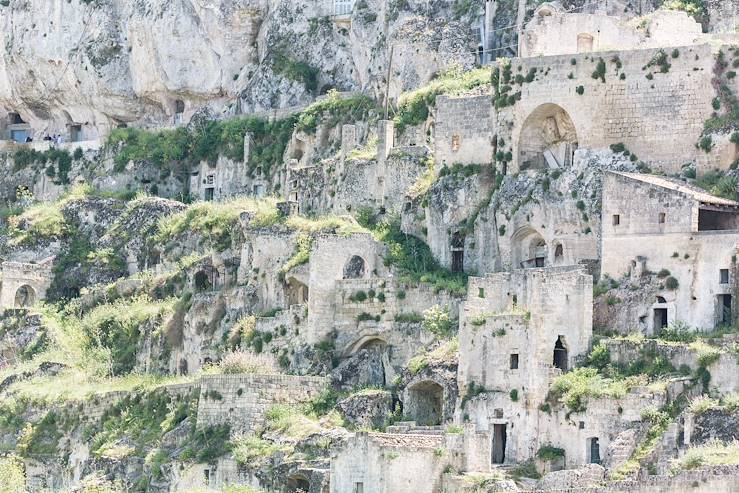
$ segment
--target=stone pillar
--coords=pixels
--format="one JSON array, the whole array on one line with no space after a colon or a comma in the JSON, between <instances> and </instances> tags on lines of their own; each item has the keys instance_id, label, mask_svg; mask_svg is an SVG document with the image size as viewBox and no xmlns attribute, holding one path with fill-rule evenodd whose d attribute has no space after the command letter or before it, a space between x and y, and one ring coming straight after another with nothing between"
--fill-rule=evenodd
<instances>
[{"instance_id":1,"label":"stone pillar","mask_svg":"<svg viewBox=\"0 0 739 493\"><path fill-rule=\"evenodd\" d=\"M342 125L341 156L342 160L346 159L348 153L355 149L357 145L357 138L356 125L348 124Z\"/></svg>"},{"instance_id":2,"label":"stone pillar","mask_svg":"<svg viewBox=\"0 0 739 493\"><path fill-rule=\"evenodd\" d=\"M378 137L378 153L377 157L378 163L382 163L384 164L394 145L394 122L391 120L379 120L377 129Z\"/></svg>"}]
</instances>

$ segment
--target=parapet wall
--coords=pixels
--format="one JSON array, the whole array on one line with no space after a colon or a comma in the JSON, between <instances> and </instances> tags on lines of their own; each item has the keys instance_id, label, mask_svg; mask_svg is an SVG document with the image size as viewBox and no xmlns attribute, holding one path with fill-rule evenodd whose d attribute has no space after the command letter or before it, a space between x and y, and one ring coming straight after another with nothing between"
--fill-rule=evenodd
<instances>
[{"instance_id":1,"label":"parapet wall","mask_svg":"<svg viewBox=\"0 0 739 493\"><path fill-rule=\"evenodd\" d=\"M329 381L321 377L305 377L282 375L269 375L241 374L239 375L222 375L204 376L201 381L201 390L198 410L197 427L212 426L226 424L230 425L232 430L251 431L264 424L265 414L273 405L280 404L291 406L307 402L325 389Z\"/></svg>"}]
</instances>

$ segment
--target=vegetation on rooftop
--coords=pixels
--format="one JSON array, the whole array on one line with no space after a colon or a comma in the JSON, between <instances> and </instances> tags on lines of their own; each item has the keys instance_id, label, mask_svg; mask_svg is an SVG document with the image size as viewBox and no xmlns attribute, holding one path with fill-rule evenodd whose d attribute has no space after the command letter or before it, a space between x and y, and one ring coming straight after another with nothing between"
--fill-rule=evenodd
<instances>
[{"instance_id":1,"label":"vegetation on rooftop","mask_svg":"<svg viewBox=\"0 0 739 493\"><path fill-rule=\"evenodd\" d=\"M397 109L394 119L395 127L400 134L409 126L418 125L426 121L429 115L430 109L435 106L436 98L443 94L456 95L490 83L491 70L487 68L481 68L465 72L458 67L453 67L425 86L410 92L402 94L399 100Z\"/></svg>"}]
</instances>

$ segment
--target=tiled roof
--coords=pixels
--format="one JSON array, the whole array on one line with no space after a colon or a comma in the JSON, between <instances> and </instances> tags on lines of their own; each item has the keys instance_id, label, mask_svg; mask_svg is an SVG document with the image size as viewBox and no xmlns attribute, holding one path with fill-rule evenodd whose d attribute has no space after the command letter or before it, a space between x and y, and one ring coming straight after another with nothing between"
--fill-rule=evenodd
<instances>
[{"instance_id":1,"label":"tiled roof","mask_svg":"<svg viewBox=\"0 0 739 493\"><path fill-rule=\"evenodd\" d=\"M739 207L739 203L734 201L714 196L700 188L675 179L662 176L647 174L619 172L612 172L615 174L639 181L671 190L690 196L695 200L703 203L724 206Z\"/></svg>"}]
</instances>

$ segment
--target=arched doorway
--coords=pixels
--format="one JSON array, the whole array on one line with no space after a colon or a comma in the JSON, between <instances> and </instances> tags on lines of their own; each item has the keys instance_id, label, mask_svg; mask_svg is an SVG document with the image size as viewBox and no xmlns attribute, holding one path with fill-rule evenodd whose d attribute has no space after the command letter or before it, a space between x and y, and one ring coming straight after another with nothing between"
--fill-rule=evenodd
<instances>
[{"instance_id":1,"label":"arched doorway","mask_svg":"<svg viewBox=\"0 0 739 493\"><path fill-rule=\"evenodd\" d=\"M16 308L26 308L31 306L35 304L36 300L36 292L31 286L27 285L23 285L16 290L15 300L15 304L14 302Z\"/></svg>"},{"instance_id":2,"label":"arched doorway","mask_svg":"<svg viewBox=\"0 0 739 493\"><path fill-rule=\"evenodd\" d=\"M343 272L343 279L359 279L365 277L366 264L363 258L356 255L351 257L344 267Z\"/></svg>"},{"instance_id":3,"label":"arched doorway","mask_svg":"<svg viewBox=\"0 0 739 493\"><path fill-rule=\"evenodd\" d=\"M292 277L286 282L286 289L285 289L288 306L299 305L307 303L308 299L308 286Z\"/></svg>"},{"instance_id":4,"label":"arched doorway","mask_svg":"<svg viewBox=\"0 0 739 493\"><path fill-rule=\"evenodd\" d=\"M212 288L212 284L207 274L204 270L200 270L195 274L194 279L194 286L196 291L201 292L207 291Z\"/></svg>"},{"instance_id":5,"label":"arched doorway","mask_svg":"<svg viewBox=\"0 0 739 493\"><path fill-rule=\"evenodd\" d=\"M287 493L308 493L310 489L310 482L307 477L301 474L296 474L289 477L287 483Z\"/></svg>"},{"instance_id":6,"label":"arched doorway","mask_svg":"<svg viewBox=\"0 0 739 493\"><path fill-rule=\"evenodd\" d=\"M408 388L406 402L404 404L404 408L408 414L415 420L418 425L429 426L440 425L443 418L443 387L434 381L426 380L417 383Z\"/></svg>"},{"instance_id":7,"label":"arched doorway","mask_svg":"<svg viewBox=\"0 0 739 493\"><path fill-rule=\"evenodd\" d=\"M370 386L385 387L388 380L388 374L387 369L390 368L390 348L385 340L376 336L368 336L361 339L355 343L350 351L351 356L360 355L362 371L357 372L356 385L363 386Z\"/></svg>"},{"instance_id":8,"label":"arched doorway","mask_svg":"<svg viewBox=\"0 0 739 493\"><path fill-rule=\"evenodd\" d=\"M524 268L545 267L548 263L548 251L546 241L537 231L532 228L525 226L514 233L512 237L512 246L511 251L513 268Z\"/></svg>"},{"instance_id":9,"label":"arched doorway","mask_svg":"<svg viewBox=\"0 0 739 493\"><path fill-rule=\"evenodd\" d=\"M550 103L539 106L527 117L522 126L518 141L518 169L522 171L528 169L539 170L551 168L556 169L572 165L573 154L578 145L578 138L574 124L568 113L560 106Z\"/></svg>"},{"instance_id":10,"label":"arched doorway","mask_svg":"<svg viewBox=\"0 0 739 493\"><path fill-rule=\"evenodd\" d=\"M593 51L594 38L591 34L587 33L580 33L577 37L577 53L588 53Z\"/></svg>"},{"instance_id":11,"label":"arched doorway","mask_svg":"<svg viewBox=\"0 0 739 493\"><path fill-rule=\"evenodd\" d=\"M553 365L563 371L567 371L568 367L568 352L565 345L564 336L560 335L555 343L553 354Z\"/></svg>"}]
</instances>

